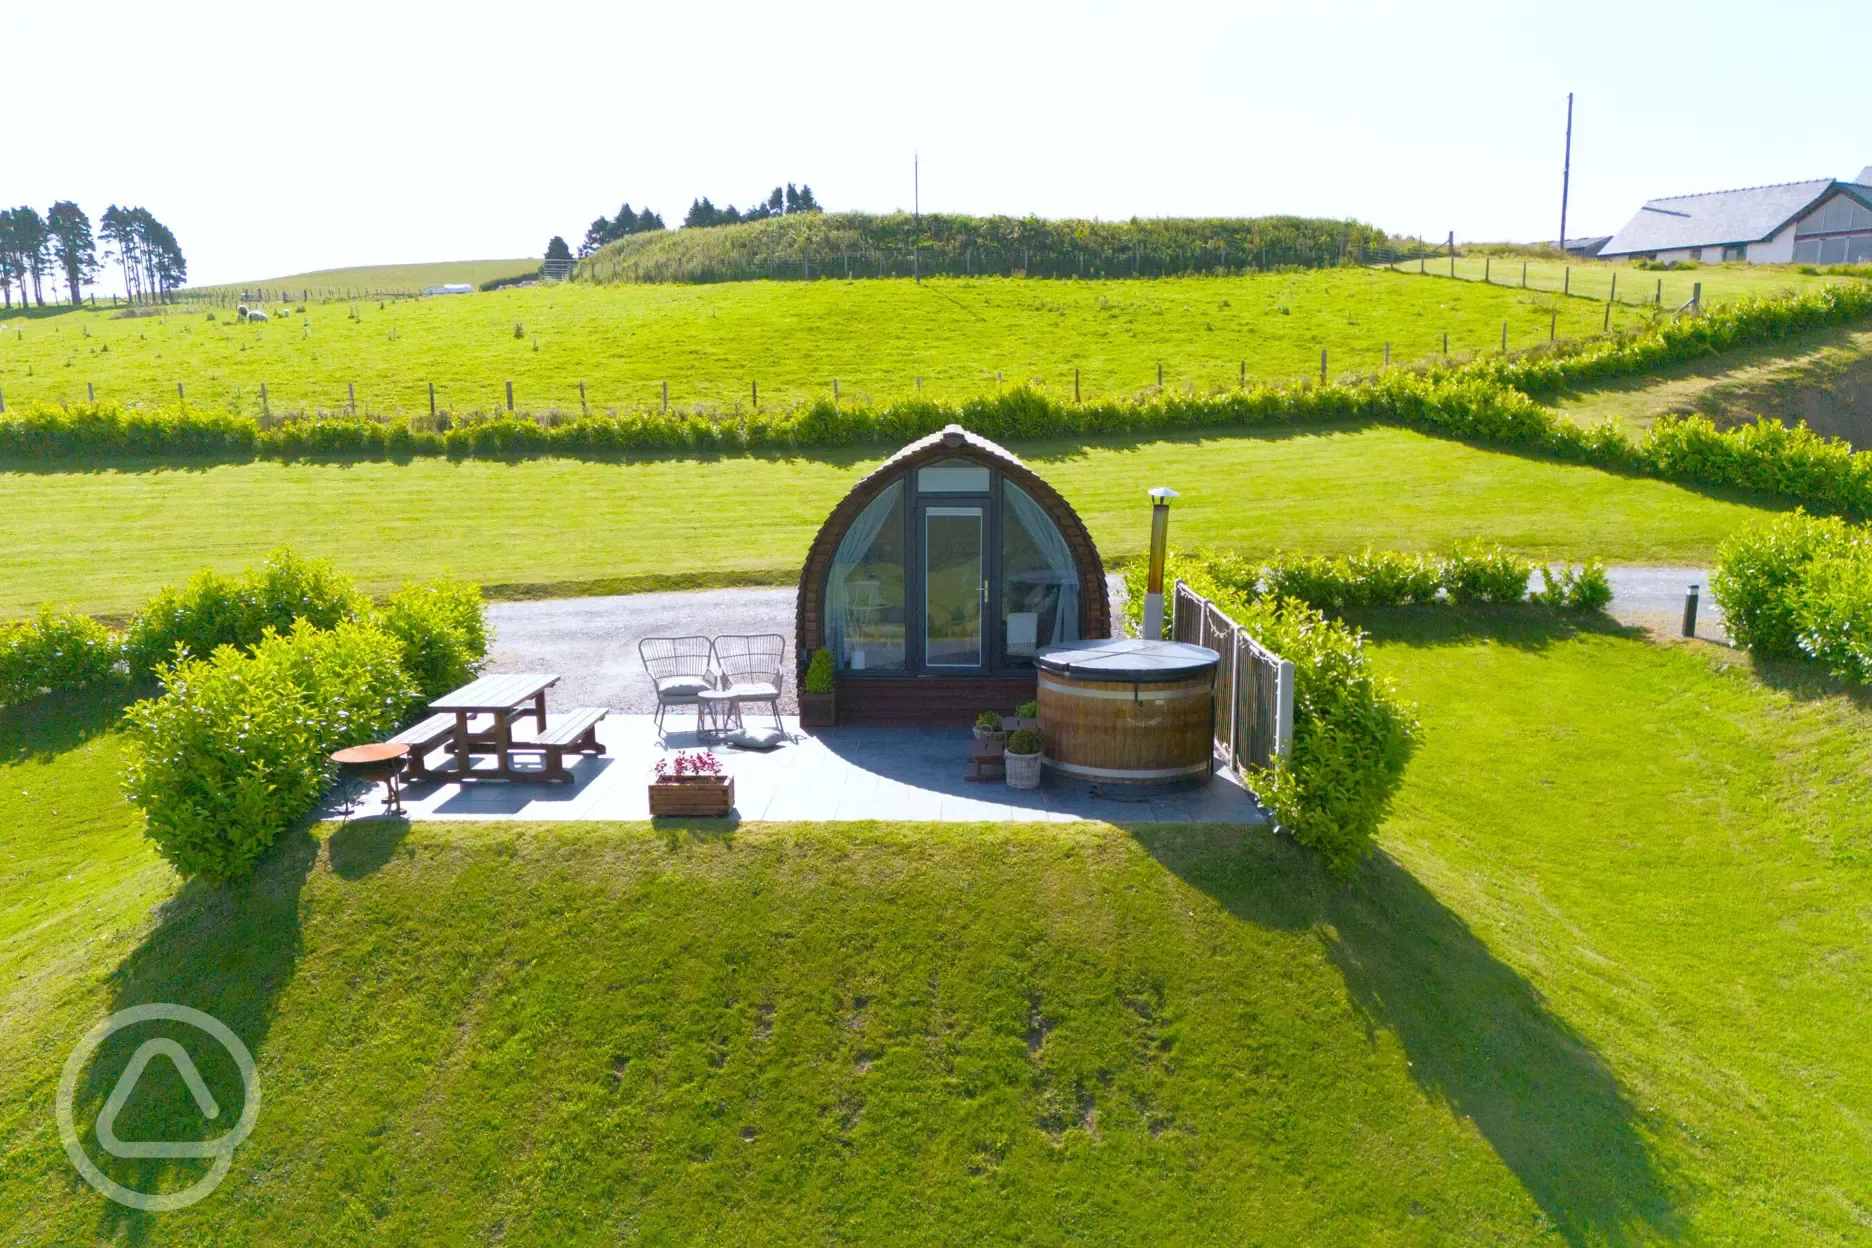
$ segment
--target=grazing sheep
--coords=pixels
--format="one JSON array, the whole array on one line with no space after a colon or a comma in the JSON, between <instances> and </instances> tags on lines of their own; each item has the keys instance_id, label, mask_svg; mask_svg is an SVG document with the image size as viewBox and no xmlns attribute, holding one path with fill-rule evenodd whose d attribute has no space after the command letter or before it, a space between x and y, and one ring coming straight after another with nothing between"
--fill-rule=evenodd
<instances>
[{"instance_id":1,"label":"grazing sheep","mask_svg":"<svg viewBox=\"0 0 1872 1248\"><path fill-rule=\"evenodd\" d=\"M269 320L269 316L264 310L258 309L252 309L248 311L246 319L250 323L261 322L265 322Z\"/></svg>"},{"instance_id":2,"label":"grazing sheep","mask_svg":"<svg viewBox=\"0 0 1872 1248\"><path fill-rule=\"evenodd\" d=\"M249 315L250 309L245 303L237 304L236 315L238 320L245 321Z\"/></svg>"}]
</instances>

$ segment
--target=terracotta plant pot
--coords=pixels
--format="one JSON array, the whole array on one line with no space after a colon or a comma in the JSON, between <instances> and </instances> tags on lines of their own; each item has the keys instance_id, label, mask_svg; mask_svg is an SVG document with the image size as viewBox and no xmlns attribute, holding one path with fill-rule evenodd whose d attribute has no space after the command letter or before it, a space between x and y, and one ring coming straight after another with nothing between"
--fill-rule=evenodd
<instances>
[{"instance_id":1,"label":"terracotta plant pot","mask_svg":"<svg viewBox=\"0 0 1872 1248\"><path fill-rule=\"evenodd\" d=\"M1026 755L1004 752L1003 757L1007 787L1018 789L1037 789L1041 780L1041 765L1044 755L1040 753Z\"/></svg>"},{"instance_id":2,"label":"terracotta plant pot","mask_svg":"<svg viewBox=\"0 0 1872 1248\"><path fill-rule=\"evenodd\" d=\"M830 728L836 726L836 693L816 693L808 691L800 691L800 725L804 729Z\"/></svg>"},{"instance_id":3,"label":"terracotta plant pot","mask_svg":"<svg viewBox=\"0 0 1872 1248\"><path fill-rule=\"evenodd\" d=\"M724 817L732 812L735 800L734 779L730 777L704 776L664 777L649 785L649 803L651 817Z\"/></svg>"}]
</instances>

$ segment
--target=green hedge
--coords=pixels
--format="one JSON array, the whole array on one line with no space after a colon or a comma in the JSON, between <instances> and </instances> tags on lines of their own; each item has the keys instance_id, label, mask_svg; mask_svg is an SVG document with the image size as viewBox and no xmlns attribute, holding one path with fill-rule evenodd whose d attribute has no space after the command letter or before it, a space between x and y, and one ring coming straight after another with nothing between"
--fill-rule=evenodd
<instances>
[{"instance_id":1,"label":"green hedge","mask_svg":"<svg viewBox=\"0 0 1872 1248\"><path fill-rule=\"evenodd\" d=\"M1208 565L1197 557L1173 556L1167 572L1211 600L1262 643L1295 664L1294 740L1291 758L1270 769L1251 769L1246 781L1282 826L1336 871L1345 871L1369 850L1421 733L1413 711L1400 700L1389 683L1372 671L1364 653L1362 633L1298 600L1251 599L1211 573ZM1129 567L1127 613L1135 628L1143 596L1143 564Z\"/></svg>"},{"instance_id":2,"label":"green hedge","mask_svg":"<svg viewBox=\"0 0 1872 1248\"><path fill-rule=\"evenodd\" d=\"M73 689L117 676L122 655L121 640L89 616L46 608L34 619L0 624L0 706L15 705L45 693Z\"/></svg>"},{"instance_id":3,"label":"green hedge","mask_svg":"<svg viewBox=\"0 0 1872 1248\"><path fill-rule=\"evenodd\" d=\"M955 422L996 440L1136 435L1176 430L1233 430L1368 421L1689 484L1758 490L1831 511L1872 514L1872 452L1854 453L1847 443L1771 422L1720 431L1704 417L1661 417L1641 441L1632 443L1610 422L1586 429L1560 418L1530 396L1558 386L1641 372L1675 361L1872 315L1872 286L1852 285L1770 299L1752 299L1581 348L1423 371L1400 369L1349 384L1261 386L1208 396L1155 395L1138 402L1069 403L1021 386L950 406L911 399L875 407L822 401L720 417L652 411L551 422L508 416L464 419L445 432L415 430L408 423L352 418L290 420L263 429L250 418L179 408L134 411L103 404L69 408L34 406L0 417L0 459L91 460L113 456L306 458L494 457L541 454L608 457L647 452L735 452L845 446L895 447Z\"/></svg>"},{"instance_id":4,"label":"green hedge","mask_svg":"<svg viewBox=\"0 0 1872 1248\"><path fill-rule=\"evenodd\" d=\"M129 622L123 642L134 671L148 673L176 658L179 650L193 657L205 657L223 645L250 649L270 630L284 634L300 619L322 629L363 618L371 612L370 600L327 560L304 558L283 547L269 554L261 565L233 577L205 569L182 586L161 588Z\"/></svg>"},{"instance_id":5,"label":"green hedge","mask_svg":"<svg viewBox=\"0 0 1872 1248\"><path fill-rule=\"evenodd\" d=\"M286 635L269 634L247 653L226 645L205 658L190 658L159 668L164 694L135 704L126 715L130 761L124 784L129 799L146 813L147 832L163 857L182 875L222 883L246 874L283 828L313 809L331 777L327 754L340 747L380 739L392 732L416 694L401 664L403 648L397 638L373 625L345 622L323 631L302 620Z\"/></svg>"},{"instance_id":6,"label":"green hedge","mask_svg":"<svg viewBox=\"0 0 1872 1248\"><path fill-rule=\"evenodd\" d=\"M1835 675L1858 682L1872 682L1872 527L1848 525L1835 518L1816 518L1797 511L1741 530L1722 543L1711 579L1711 592L1723 608L1730 636L1756 654L1776 658L1804 656L1819 662Z\"/></svg>"},{"instance_id":7,"label":"green hedge","mask_svg":"<svg viewBox=\"0 0 1872 1248\"><path fill-rule=\"evenodd\" d=\"M410 676L420 700L425 703L473 679L486 655L489 638L485 604L479 585L443 578L420 583L405 583L376 616L376 623L400 642L402 669Z\"/></svg>"},{"instance_id":8,"label":"green hedge","mask_svg":"<svg viewBox=\"0 0 1872 1248\"><path fill-rule=\"evenodd\" d=\"M1390 607L1430 603L1441 598L1460 603L1517 604L1531 599L1562 610L1601 610L1610 603L1611 593L1604 566L1592 562L1581 569L1540 567L1543 589L1529 593L1530 564L1501 549L1465 543L1443 556L1372 550L1340 557L1281 554L1263 561L1223 552L1177 557L1181 566L1198 568L1207 582L1224 586L1231 595L1246 601L1292 598L1332 615L1362 607Z\"/></svg>"}]
</instances>

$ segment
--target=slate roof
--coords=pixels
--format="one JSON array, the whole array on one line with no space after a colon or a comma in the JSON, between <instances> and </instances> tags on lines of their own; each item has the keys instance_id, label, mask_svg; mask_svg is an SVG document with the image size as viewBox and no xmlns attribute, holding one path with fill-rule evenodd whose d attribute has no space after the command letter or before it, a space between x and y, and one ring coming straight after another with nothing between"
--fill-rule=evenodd
<instances>
[{"instance_id":1,"label":"slate roof","mask_svg":"<svg viewBox=\"0 0 1872 1248\"><path fill-rule=\"evenodd\" d=\"M1649 200L1601 250L1600 255L1607 256L1764 241L1802 213L1837 183L1831 178Z\"/></svg>"}]
</instances>

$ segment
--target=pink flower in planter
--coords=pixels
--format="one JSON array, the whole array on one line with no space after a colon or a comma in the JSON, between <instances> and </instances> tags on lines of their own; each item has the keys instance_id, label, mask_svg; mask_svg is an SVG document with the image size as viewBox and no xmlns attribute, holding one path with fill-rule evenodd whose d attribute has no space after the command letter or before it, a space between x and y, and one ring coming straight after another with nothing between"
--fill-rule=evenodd
<instances>
[{"instance_id":1,"label":"pink flower in planter","mask_svg":"<svg viewBox=\"0 0 1872 1248\"><path fill-rule=\"evenodd\" d=\"M677 752L673 759L660 759L655 763L654 772L659 780L676 779L693 776L723 776L724 769L720 759L707 749L690 752Z\"/></svg>"}]
</instances>

